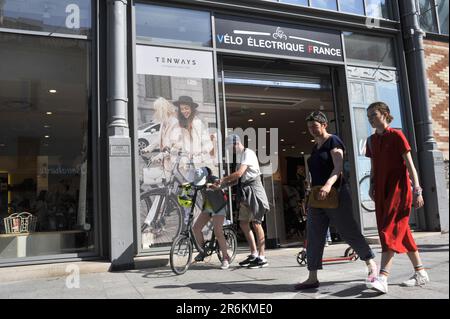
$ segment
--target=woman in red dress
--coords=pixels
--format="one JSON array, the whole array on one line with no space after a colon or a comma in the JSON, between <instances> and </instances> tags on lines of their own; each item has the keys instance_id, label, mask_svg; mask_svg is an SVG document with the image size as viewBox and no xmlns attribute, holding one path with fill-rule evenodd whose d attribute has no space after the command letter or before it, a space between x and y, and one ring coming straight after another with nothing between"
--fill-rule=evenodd
<instances>
[{"instance_id":1,"label":"woman in red dress","mask_svg":"<svg viewBox=\"0 0 450 319\"><path fill-rule=\"evenodd\" d=\"M388 290L387 278L392 265L394 254L406 253L414 266L415 274L401 285L406 286L414 286L423 285L430 281L422 264L420 256L409 226L409 218L413 201L416 209L423 206L424 202L417 172L412 160L410 145L401 130L391 129L389 125L393 119L388 106L382 102L375 102L368 107L367 112L368 119L371 125L377 131L367 140L366 156L371 158L371 186L369 192L375 203L377 224L382 248L382 254L380 275L372 284L372 288L386 294ZM411 175L414 183L414 193L411 189L410 177Z\"/></svg>"}]
</instances>

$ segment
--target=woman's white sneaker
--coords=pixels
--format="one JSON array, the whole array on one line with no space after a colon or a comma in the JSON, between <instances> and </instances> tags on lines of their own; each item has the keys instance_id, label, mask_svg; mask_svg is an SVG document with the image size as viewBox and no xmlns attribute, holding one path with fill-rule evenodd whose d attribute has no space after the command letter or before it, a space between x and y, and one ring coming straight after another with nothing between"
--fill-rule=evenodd
<instances>
[{"instance_id":1,"label":"woman's white sneaker","mask_svg":"<svg viewBox=\"0 0 450 319\"><path fill-rule=\"evenodd\" d=\"M385 294L388 292L388 288L387 277L383 276L375 278L375 279L372 283L372 289L374 289L384 294Z\"/></svg>"},{"instance_id":2,"label":"woman's white sneaker","mask_svg":"<svg viewBox=\"0 0 450 319\"><path fill-rule=\"evenodd\" d=\"M405 281L401 284L401 286L408 287L418 286L422 286L429 282L429 277L426 271L425 270L422 270L415 272L413 276L409 279Z\"/></svg>"}]
</instances>

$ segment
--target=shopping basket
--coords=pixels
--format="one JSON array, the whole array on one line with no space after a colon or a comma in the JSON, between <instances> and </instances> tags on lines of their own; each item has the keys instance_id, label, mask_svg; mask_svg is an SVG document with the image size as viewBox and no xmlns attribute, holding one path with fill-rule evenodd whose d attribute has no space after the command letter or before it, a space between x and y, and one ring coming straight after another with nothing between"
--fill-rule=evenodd
<instances>
[{"instance_id":1,"label":"shopping basket","mask_svg":"<svg viewBox=\"0 0 450 319\"><path fill-rule=\"evenodd\" d=\"M23 212L19 213L14 213L4 219L5 230L6 234L23 233L34 232L36 227L37 218L28 212Z\"/></svg>"}]
</instances>

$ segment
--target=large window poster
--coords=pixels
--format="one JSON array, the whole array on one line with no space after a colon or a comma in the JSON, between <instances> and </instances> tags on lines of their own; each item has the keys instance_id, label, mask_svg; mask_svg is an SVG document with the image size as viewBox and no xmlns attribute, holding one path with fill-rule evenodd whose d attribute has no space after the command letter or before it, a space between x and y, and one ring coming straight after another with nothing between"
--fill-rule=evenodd
<instances>
[{"instance_id":1,"label":"large window poster","mask_svg":"<svg viewBox=\"0 0 450 319\"><path fill-rule=\"evenodd\" d=\"M188 209L179 206L177 202L178 189L179 184L192 181L194 169L207 165L218 176L218 144L212 52L157 47L138 45L136 51L137 93L137 114L138 124L137 135L139 155L140 205L140 222L142 241L142 249L170 245L175 236L179 233L187 221L189 214ZM196 217L200 213L201 197L197 201Z\"/></svg>"}]
</instances>

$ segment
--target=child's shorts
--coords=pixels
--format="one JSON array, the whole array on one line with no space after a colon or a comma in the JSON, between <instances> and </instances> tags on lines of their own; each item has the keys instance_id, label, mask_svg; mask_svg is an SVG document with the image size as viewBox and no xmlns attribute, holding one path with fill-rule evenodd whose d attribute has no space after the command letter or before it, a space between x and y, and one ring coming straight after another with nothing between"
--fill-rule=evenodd
<instances>
[{"instance_id":1,"label":"child's shorts","mask_svg":"<svg viewBox=\"0 0 450 319\"><path fill-rule=\"evenodd\" d=\"M202 212L207 213L211 215L211 217L214 216L222 216L226 217L227 213L226 205L225 207L221 209L215 213L211 208L204 208L202 211Z\"/></svg>"}]
</instances>

